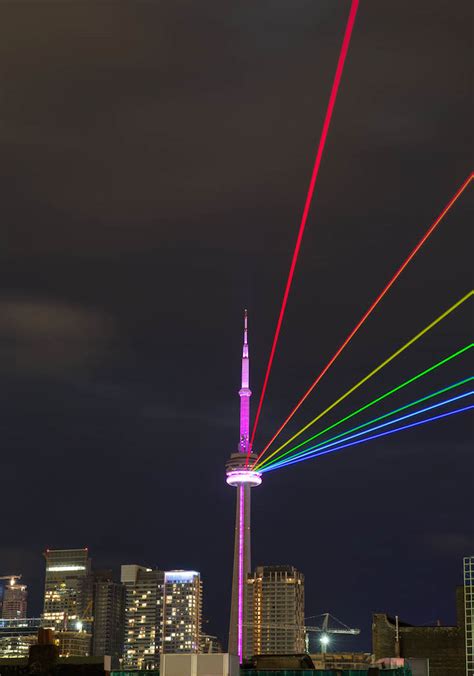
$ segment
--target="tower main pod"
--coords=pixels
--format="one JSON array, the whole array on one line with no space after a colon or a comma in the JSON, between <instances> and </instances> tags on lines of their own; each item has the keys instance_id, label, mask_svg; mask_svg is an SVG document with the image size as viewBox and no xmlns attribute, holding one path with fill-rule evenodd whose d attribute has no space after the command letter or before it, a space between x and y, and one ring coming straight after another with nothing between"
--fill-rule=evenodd
<instances>
[{"instance_id":1,"label":"tower main pod","mask_svg":"<svg viewBox=\"0 0 474 676\"><path fill-rule=\"evenodd\" d=\"M251 497L250 492L252 487L260 485L262 481L261 474L250 469L257 457L252 453L247 464L247 456L250 446L250 403L251 391L249 387L249 361L247 311L244 313L244 336L242 358L242 372L241 387L239 391L240 401L240 441L236 452L232 454L226 464L227 483L237 488L232 589L231 608L229 632L229 653L238 655L241 662L245 655L247 627L246 622L247 613L246 604L246 578L251 569Z\"/></svg>"}]
</instances>

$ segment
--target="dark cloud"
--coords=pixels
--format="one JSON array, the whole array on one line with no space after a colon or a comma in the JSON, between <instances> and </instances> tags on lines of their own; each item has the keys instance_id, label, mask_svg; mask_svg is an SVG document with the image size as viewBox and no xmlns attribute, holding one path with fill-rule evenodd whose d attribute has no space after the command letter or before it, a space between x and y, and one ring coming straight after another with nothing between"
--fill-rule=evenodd
<instances>
[{"instance_id":1,"label":"dark cloud","mask_svg":"<svg viewBox=\"0 0 474 676\"><path fill-rule=\"evenodd\" d=\"M100 313L54 301L29 299L0 298L0 369L26 375L48 375L63 376L72 372L83 375L102 359L107 346L113 335L112 323Z\"/></svg>"}]
</instances>

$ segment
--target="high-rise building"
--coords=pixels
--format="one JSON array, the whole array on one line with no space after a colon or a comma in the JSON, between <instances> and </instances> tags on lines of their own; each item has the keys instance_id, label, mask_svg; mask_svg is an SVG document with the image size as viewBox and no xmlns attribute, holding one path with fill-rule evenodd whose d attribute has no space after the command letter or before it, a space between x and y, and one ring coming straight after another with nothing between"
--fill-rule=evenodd
<instances>
[{"instance_id":1,"label":"high-rise building","mask_svg":"<svg viewBox=\"0 0 474 676\"><path fill-rule=\"evenodd\" d=\"M0 583L2 586L2 591L0 595L2 598L0 617L7 619L21 619L27 617L27 586L17 582L21 579L21 575L13 575L0 578Z\"/></svg>"},{"instance_id":2,"label":"high-rise building","mask_svg":"<svg viewBox=\"0 0 474 676\"><path fill-rule=\"evenodd\" d=\"M176 570L165 572L164 580L165 584L164 589L163 618L162 647L161 653L200 653L201 616L202 608L202 585L199 572Z\"/></svg>"},{"instance_id":3,"label":"high-rise building","mask_svg":"<svg viewBox=\"0 0 474 676\"><path fill-rule=\"evenodd\" d=\"M121 565L121 581L125 588L125 626L123 656L123 667L137 669L147 669L159 666L163 612L164 571L155 570L137 565Z\"/></svg>"},{"instance_id":4,"label":"high-rise building","mask_svg":"<svg viewBox=\"0 0 474 676\"><path fill-rule=\"evenodd\" d=\"M48 550L44 553L46 564L44 606L43 618L45 627L54 629L58 638L61 655L72 656L86 656L90 654L91 646L92 587L90 571L91 563L87 548L81 549L57 550Z\"/></svg>"},{"instance_id":5,"label":"high-rise building","mask_svg":"<svg viewBox=\"0 0 474 676\"><path fill-rule=\"evenodd\" d=\"M464 578L464 607L465 631L466 672L467 676L474 676L474 644L473 646L474 635L474 556L464 558L463 562Z\"/></svg>"},{"instance_id":6,"label":"high-rise building","mask_svg":"<svg viewBox=\"0 0 474 676\"><path fill-rule=\"evenodd\" d=\"M247 643L246 635L247 629L244 619L247 615L245 587L247 576L251 570L251 535L250 531L251 523L251 488L261 484L262 478L260 473L252 469L253 464L257 461L257 456L251 453L250 426L250 400L251 394L250 385L247 311L245 311L244 320L244 335L242 357L240 399L240 438L236 453L232 454L226 465L226 482L237 489L236 511L234 539L234 551L229 639L228 651L233 655L238 655L241 662L244 655L244 648Z\"/></svg>"},{"instance_id":7,"label":"high-rise building","mask_svg":"<svg viewBox=\"0 0 474 676\"><path fill-rule=\"evenodd\" d=\"M258 566L253 574L249 574L247 578L247 642L244 656L250 657L254 655L304 653L305 649L304 600L304 575L292 566Z\"/></svg>"},{"instance_id":8,"label":"high-rise building","mask_svg":"<svg viewBox=\"0 0 474 676\"><path fill-rule=\"evenodd\" d=\"M92 655L97 656L110 656L114 667L118 665L118 661L122 654L124 633L125 593L125 588L123 584L114 580L112 571L98 571L93 573L93 624Z\"/></svg>"}]
</instances>

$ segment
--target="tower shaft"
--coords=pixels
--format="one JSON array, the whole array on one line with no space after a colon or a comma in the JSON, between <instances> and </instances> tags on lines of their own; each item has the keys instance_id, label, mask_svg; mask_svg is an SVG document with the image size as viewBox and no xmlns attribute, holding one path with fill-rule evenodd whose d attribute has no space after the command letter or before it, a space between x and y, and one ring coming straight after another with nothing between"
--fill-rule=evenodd
<instances>
[{"instance_id":1,"label":"tower shaft","mask_svg":"<svg viewBox=\"0 0 474 676\"><path fill-rule=\"evenodd\" d=\"M250 529L251 487L245 484L241 484L237 487L235 523L234 552L233 574L231 608L229 635L229 653L239 655L240 661L243 658L247 641L245 620L247 612L245 588L247 576L251 571L251 550Z\"/></svg>"}]
</instances>

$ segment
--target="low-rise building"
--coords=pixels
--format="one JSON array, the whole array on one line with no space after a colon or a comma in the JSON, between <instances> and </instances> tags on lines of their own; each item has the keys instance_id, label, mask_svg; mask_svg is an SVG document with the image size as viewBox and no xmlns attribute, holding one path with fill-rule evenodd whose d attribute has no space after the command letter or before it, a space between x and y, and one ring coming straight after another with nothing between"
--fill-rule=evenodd
<instances>
[{"instance_id":1,"label":"low-rise building","mask_svg":"<svg viewBox=\"0 0 474 676\"><path fill-rule=\"evenodd\" d=\"M377 661L387 658L429 658L430 676L466 676L464 630L464 589L460 587L457 591L457 626L416 626L401 621L384 613L377 613L373 615L372 633L372 647L374 656Z\"/></svg>"}]
</instances>

